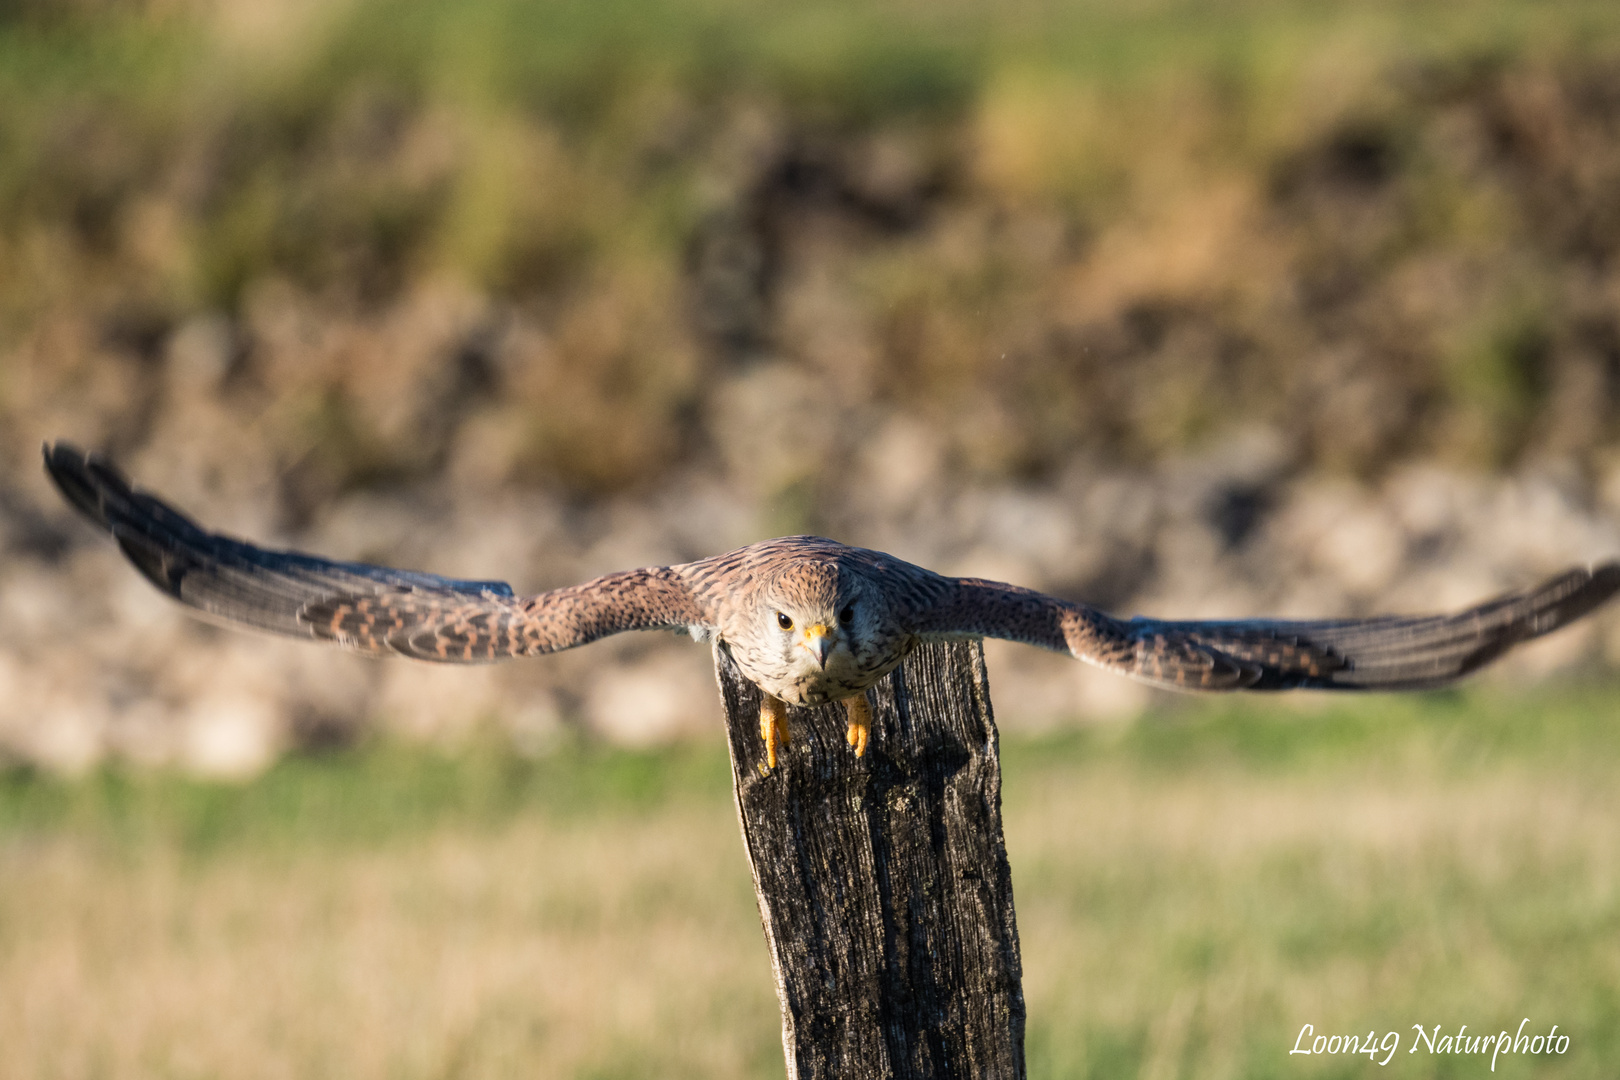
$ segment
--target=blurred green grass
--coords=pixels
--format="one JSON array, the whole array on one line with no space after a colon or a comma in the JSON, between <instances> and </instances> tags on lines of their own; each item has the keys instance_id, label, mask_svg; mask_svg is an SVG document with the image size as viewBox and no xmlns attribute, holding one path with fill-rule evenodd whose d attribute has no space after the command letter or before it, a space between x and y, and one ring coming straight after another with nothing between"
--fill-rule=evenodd
<instances>
[{"instance_id":1,"label":"blurred green grass","mask_svg":"<svg viewBox=\"0 0 1620 1080\"><path fill-rule=\"evenodd\" d=\"M604 814L645 816L685 802L730 804L730 768L719 744L683 743L661 750L631 750L580 739L539 757L517 753L503 731L475 734L454 750L381 736L355 747L288 755L249 784L223 783L163 770L112 764L72 781L27 765L0 770L0 831L9 836L62 832L120 843L166 845L205 857L239 844L373 844L443 826L497 828L524 814L567 820ZM1620 764L1620 727L1612 713L1620 688L1601 681L1553 691L1457 689L1405 695L1249 697L1179 702L1125 725L1097 724L1004 738L1001 750L1010 806L1018 805L1018 786L1103 768L1149 780L1220 772L1259 778L1414 776L1433 783L1511 768L1601 777Z\"/></svg>"},{"instance_id":2,"label":"blurred green grass","mask_svg":"<svg viewBox=\"0 0 1620 1080\"><path fill-rule=\"evenodd\" d=\"M676 259L705 208L692 145L708 137L691 117L746 101L784 110L798 123L846 133L909 123L947 129L966 120L1005 80L1056 80L1054 107L1077 88L1106 95L1209 81L1224 99L1213 140L1262 158L1273 149L1264 133L1282 118L1314 115L1297 97L1311 68L1335 68L1350 101L1395 70L1497 57L1575 59L1620 39L1608 5L1592 0L1452 0L1442 3L1270 0L1041 3L747 4L729 0L551 0L355 0L314 13L293 3L266 7L278 16L247 20L248 5L20 4L0 22L0 227L26 245L28 231L67 223L113 254L131 197L179 198L189 222L154 291L170 304L234 307L248 282L277 272L316 288L329 287L362 262L395 263L395 275L447 268L502 296L542 290L626 251ZM461 159L452 165L401 162L388 146L394 127L439 111L455 130ZM572 191L521 146L534 127L561 133ZM1109 131L1087 148L1116 168L1139 158L1136 142ZM1074 179L1047 177L1059 195Z\"/></svg>"},{"instance_id":3,"label":"blurred green grass","mask_svg":"<svg viewBox=\"0 0 1620 1080\"><path fill-rule=\"evenodd\" d=\"M576 744L534 759L477 739L458 753L389 743L287 760L241 787L111 769L72 781L12 770L0 780L0 995L6 1076L75 1076L93 1049L97 1075L552 1075L779 1076L776 1014L720 745L712 742L646 754ZM1032 1077L1353 1076L1368 1064L1287 1055L1303 1022L1322 1032L1400 1031L1403 1046L1387 1069L1395 1077L1471 1076L1488 1066L1410 1053L1412 1023L1485 1031L1557 1023L1572 1039L1563 1058L1499 1061L1499 1076L1602 1077L1620 1052L1620 742L1611 683L1510 693L1489 687L1410 697L1192 703L1130 725L1003 740L1005 814L1026 968ZM207 1018L218 1008L238 1016L218 1031Z\"/></svg>"},{"instance_id":4,"label":"blurred green grass","mask_svg":"<svg viewBox=\"0 0 1620 1080\"><path fill-rule=\"evenodd\" d=\"M495 829L520 816L537 814L563 821L597 815L643 815L663 811L672 803L729 795L729 765L709 747L678 747L656 753L582 745L544 757L519 757L504 737L491 734L454 753L392 740L361 748L290 756L248 785L223 784L159 771L110 767L71 783L30 768L15 768L0 778L0 829L12 835L65 830L118 845L171 847L204 858L240 845L376 844L446 826Z\"/></svg>"}]
</instances>

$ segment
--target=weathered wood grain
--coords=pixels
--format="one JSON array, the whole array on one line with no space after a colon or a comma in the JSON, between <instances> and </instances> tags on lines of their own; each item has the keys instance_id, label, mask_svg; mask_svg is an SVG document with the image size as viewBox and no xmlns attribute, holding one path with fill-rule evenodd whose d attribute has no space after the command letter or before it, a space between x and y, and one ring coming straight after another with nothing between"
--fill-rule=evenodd
<instances>
[{"instance_id":1,"label":"weathered wood grain","mask_svg":"<svg viewBox=\"0 0 1620 1080\"><path fill-rule=\"evenodd\" d=\"M781 1004L788 1076L794 1080L884 1078L1022 1078L1025 1074L1021 967L1009 868L1002 835L998 742L980 644L924 645L871 692L874 740L859 760L846 743L843 707L790 710L792 741L770 776L760 772L759 691L738 674L724 645L716 647L716 669L727 714L736 799Z\"/></svg>"}]
</instances>

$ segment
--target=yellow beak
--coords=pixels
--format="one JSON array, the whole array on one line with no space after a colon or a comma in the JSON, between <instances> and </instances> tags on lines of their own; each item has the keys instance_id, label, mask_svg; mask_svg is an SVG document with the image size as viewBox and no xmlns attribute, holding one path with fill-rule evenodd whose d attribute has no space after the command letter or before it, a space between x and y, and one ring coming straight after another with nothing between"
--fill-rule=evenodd
<instances>
[{"instance_id":1,"label":"yellow beak","mask_svg":"<svg viewBox=\"0 0 1620 1080\"><path fill-rule=\"evenodd\" d=\"M824 624L816 624L805 628L803 646L808 649L815 658L819 667L825 669L826 659L834 644L831 628Z\"/></svg>"}]
</instances>

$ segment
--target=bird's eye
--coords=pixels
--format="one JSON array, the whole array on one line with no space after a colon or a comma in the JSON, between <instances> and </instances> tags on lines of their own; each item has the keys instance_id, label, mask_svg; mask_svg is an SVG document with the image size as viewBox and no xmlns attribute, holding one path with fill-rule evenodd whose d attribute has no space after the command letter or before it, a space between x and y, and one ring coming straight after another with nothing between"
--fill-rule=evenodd
<instances>
[{"instance_id":1,"label":"bird's eye","mask_svg":"<svg viewBox=\"0 0 1620 1080\"><path fill-rule=\"evenodd\" d=\"M794 624L792 619L784 613L777 612L777 621L780 627L784 630L792 630Z\"/></svg>"},{"instance_id":2,"label":"bird's eye","mask_svg":"<svg viewBox=\"0 0 1620 1080\"><path fill-rule=\"evenodd\" d=\"M852 604L845 606L838 614L839 623L846 626L853 622L854 614L854 609Z\"/></svg>"}]
</instances>

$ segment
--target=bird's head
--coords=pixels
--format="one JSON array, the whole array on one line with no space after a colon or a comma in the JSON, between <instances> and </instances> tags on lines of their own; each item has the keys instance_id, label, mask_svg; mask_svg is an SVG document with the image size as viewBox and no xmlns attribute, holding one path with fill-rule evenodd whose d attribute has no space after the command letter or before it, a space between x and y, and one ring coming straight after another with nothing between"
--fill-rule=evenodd
<instances>
[{"instance_id":1,"label":"bird's head","mask_svg":"<svg viewBox=\"0 0 1620 1080\"><path fill-rule=\"evenodd\" d=\"M766 623L760 630L768 640L774 640L789 668L812 678L822 671L833 677L840 668L851 665L869 625L870 605L863 605L861 582L852 575L841 571L837 563L807 560L786 566L766 588L766 602L758 614Z\"/></svg>"}]
</instances>

